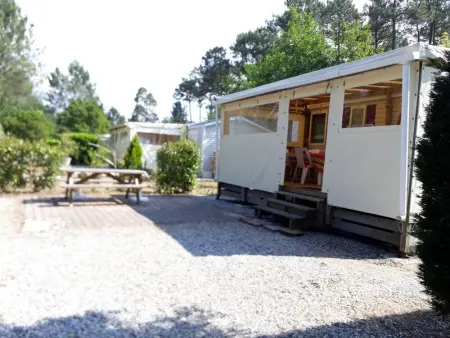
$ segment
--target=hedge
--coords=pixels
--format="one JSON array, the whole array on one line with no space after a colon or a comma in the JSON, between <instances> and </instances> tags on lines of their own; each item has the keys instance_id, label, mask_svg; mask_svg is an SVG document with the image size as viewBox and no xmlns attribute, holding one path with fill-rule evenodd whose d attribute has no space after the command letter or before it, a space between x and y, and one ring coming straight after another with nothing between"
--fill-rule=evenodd
<instances>
[{"instance_id":1,"label":"hedge","mask_svg":"<svg viewBox=\"0 0 450 338\"><path fill-rule=\"evenodd\" d=\"M63 154L62 148L48 145L43 141L32 142L11 138L0 139L0 191L8 191L29 186L36 192L45 188L50 188L54 185L57 172L62 160Z\"/></svg>"}]
</instances>

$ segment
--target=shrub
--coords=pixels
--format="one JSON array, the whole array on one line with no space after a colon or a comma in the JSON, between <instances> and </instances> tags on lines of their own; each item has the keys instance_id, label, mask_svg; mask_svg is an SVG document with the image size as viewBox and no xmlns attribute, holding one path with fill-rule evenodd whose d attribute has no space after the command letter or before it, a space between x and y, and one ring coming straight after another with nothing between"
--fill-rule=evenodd
<instances>
[{"instance_id":1,"label":"shrub","mask_svg":"<svg viewBox=\"0 0 450 338\"><path fill-rule=\"evenodd\" d=\"M142 162L142 158L143 150L140 144L139 139L137 135L135 135L132 140L127 149L126 152L124 159L124 167L130 169L142 169L143 167Z\"/></svg>"},{"instance_id":2,"label":"shrub","mask_svg":"<svg viewBox=\"0 0 450 338\"><path fill-rule=\"evenodd\" d=\"M194 141L183 136L183 138L174 142L170 142L157 151L157 169L156 182L158 190L167 193L182 193L189 192L195 187L197 175L200 169L201 160L200 149Z\"/></svg>"},{"instance_id":3,"label":"shrub","mask_svg":"<svg viewBox=\"0 0 450 338\"><path fill-rule=\"evenodd\" d=\"M442 71L435 78L430 95L430 103L426 110L427 115L424 125L424 133L417 146L418 154L416 161L416 173L418 178L422 183L422 193L420 200L421 212L416 217L416 223L417 227L416 234L420 241L417 248L418 257L422 260L419 271L419 276L426 292L431 296L431 303L435 309L444 315L450 315L450 192L449 188L450 178L450 102L449 98L450 92L450 52L446 52L447 61L434 65Z\"/></svg>"},{"instance_id":4,"label":"shrub","mask_svg":"<svg viewBox=\"0 0 450 338\"><path fill-rule=\"evenodd\" d=\"M54 186L55 178L61 163L62 155L61 148L47 145L44 141L38 142L30 142L22 140L10 138L5 138L0 140L0 190L7 191L11 189L24 188L29 185L36 191Z\"/></svg>"},{"instance_id":5,"label":"shrub","mask_svg":"<svg viewBox=\"0 0 450 338\"><path fill-rule=\"evenodd\" d=\"M92 144L100 144L100 139L98 135L89 134L83 133L69 133L64 135L63 139L65 139L67 144L68 139L73 141L75 145L69 154L72 159L72 164L77 165L94 166L98 165L102 161L96 156L96 152L97 153L108 156L103 151Z\"/></svg>"},{"instance_id":6,"label":"shrub","mask_svg":"<svg viewBox=\"0 0 450 338\"><path fill-rule=\"evenodd\" d=\"M51 136L54 131L54 125L42 111L32 111L14 110L8 113L7 113L2 122L5 133L14 137L33 141L45 139Z\"/></svg>"}]
</instances>

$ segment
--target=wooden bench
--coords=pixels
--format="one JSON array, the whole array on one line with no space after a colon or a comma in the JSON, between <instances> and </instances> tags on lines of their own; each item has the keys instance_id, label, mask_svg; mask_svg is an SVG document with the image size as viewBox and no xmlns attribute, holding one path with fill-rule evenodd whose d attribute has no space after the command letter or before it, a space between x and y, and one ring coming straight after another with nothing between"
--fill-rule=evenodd
<instances>
[{"instance_id":1,"label":"wooden bench","mask_svg":"<svg viewBox=\"0 0 450 338\"><path fill-rule=\"evenodd\" d=\"M73 190L90 189L96 188L109 189L127 189L125 197L128 199L130 191L134 191L136 195L136 203L140 205L140 192L145 186L139 183L138 179L135 184L108 183L108 184L103 183L85 184L76 184L72 182L70 178L69 183L65 183L61 184L62 188L66 189L67 193L67 197L71 206L73 203Z\"/></svg>"}]
</instances>

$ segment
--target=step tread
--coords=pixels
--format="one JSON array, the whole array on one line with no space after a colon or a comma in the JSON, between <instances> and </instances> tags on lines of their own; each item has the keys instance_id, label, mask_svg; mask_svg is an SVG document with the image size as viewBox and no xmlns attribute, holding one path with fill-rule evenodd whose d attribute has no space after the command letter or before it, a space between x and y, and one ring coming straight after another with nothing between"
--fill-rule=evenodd
<instances>
[{"instance_id":1,"label":"step tread","mask_svg":"<svg viewBox=\"0 0 450 338\"><path fill-rule=\"evenodd\" d=\"M296 198L310 201L315 202L322 202L326 199L323 198L306 195L297 193L293 193L284 191L278 191L277 190L276 195L282 195Z\"/></svg>"},{"instance_id":2,"label":"step tread","mask_svg":"<svg viewBox=\"0 0 450 338\"><path fill-rule=\"evenodd\" d=\"M309 207L306 206L293 203L287 201L281 200L274 198L268 198L267 200L270 204L270 202L282 205L300 210L307 212L317 211L316 210L318 209Z\"/></svg>"},{"instance_id":3,"label":"step tread","mask_svg":"<svg viewBox=\"0 0 450 338\"><path fill-rule=\"evenodd\" d=\"M305 219L305 217L300 215L294 214L277 209L266 206L256 206L255 208L277 215L285 217L291 219L297 219L297 220L301 219Z\"/></svg>"},{"instance_id":4,"label":"step tread","mask_svg":"<svg viewBox=\"0 0 450 338\"><path fill-rule=\"evenodd\" d=\"M302 230L298 229L293 229L281 226L273 225L264 225L263 227L269 230L290 236L300 236L304 235L304 232Z\"/></svg>"}]
</instances>

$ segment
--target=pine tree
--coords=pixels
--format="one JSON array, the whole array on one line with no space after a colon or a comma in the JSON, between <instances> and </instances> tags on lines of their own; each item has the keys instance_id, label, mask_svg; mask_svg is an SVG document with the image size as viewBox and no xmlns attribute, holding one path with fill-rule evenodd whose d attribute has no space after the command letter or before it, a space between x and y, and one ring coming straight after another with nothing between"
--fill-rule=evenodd
<instances>
[{"instance_id":1,"label":"pine tree","mask_svg":"<svg viewBox=\"0 0 450 338\"><path fill-rule=\"evenodd\" d=\"M139 139L137 135L135 135L127 149L124 160L124 164L125 168L132 169L143 169L142 160L143 151L139 141Z\"/></svg>"},{"instance_id":2,"label":"pine tree","mask_svg":"<svg viewBox=\"0 0 450 338\"><path fill-rule=\"evenodd\" d=\"M450 99L450 52L446 52L446 61L435 65L441 71L436 75L430 96L430 103L426 110L427 116L424 125L424 134L417 147L418 155L416 161L416 175L422 183L422 193L420 201L421 211L415 218L417 226L416 235L420 241L418 248L418 255L422 261L419 270L419 276L426 291L431 297L431 303L436 310L445 315L450 315L450 176Z\"/></svg>"}]
</instances>

